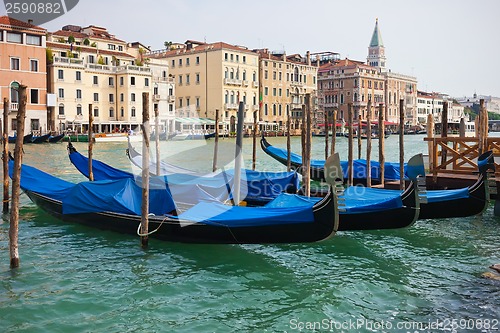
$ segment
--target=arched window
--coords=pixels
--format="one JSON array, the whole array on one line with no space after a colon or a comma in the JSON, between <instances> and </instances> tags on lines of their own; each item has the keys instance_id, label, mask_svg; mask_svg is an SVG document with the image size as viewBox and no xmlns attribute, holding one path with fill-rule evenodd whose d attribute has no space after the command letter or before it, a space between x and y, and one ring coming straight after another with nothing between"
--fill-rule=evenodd
<instances>
[{"instance_id":1,"label":"arched window","mask_svg":"<svg viewBox=\"0 0 500 333\"><path fill-rule=\"evenodd\" d=\"M64 115L65 113L65 109L64 104L60 103L58 107L59 115Z\"/></svg>"},{"instance_id":2,"label":"arched window","mask_svg":"<svg viewBox=\"0 0 500 333\"><path fill-rule=\"evenodd\" d=\"M230 97L230 103L233 104L235 103L235 96L234 91L232 91Z\"/></svg>"},{"instance_id":3,"label":"arched window","mask_svg":"<svg viewBox=\"0 0 500 333\"><path fill-rule=\"evenodd\" d=\"M231 69L230 74L230 79L234 79L234 69Z\"/></svg>"},{"instance_id":4,"label":"arched window","mask_svg":"<svg viewBox=\"0 0 500 333\"><path fill-rule=\"evenodd\" d=\"M257 81L256 72L253 72L252 79L255 83Z\"/></svg>"},{"instance_id":5,"label":"arched window","mask_svg":"<svg viewBox=\"0 0 500 333\"><path fill-rule=\"evenodd\" d=\"M81 104L78 104L76 108L76 110L77 116L81 116L83 115L82 108Z\"/></svg>"},{"instance_id":6,"label":"arched window","mask_svg":"<svg viewBox=\"0 0 500 333\"><path fill-rule=\"evenodd\" d=\"M225 93L225 104L228 104L229 102L229 93L227 90Z\"/></svg>"},{"instance_id":7,"label":"arched window","mask_svg":"<svg viewBox=\"0 0 500 333\"><path fill-rule=\"evenodd\" d=\"M229 75L228 68L225 68L224 77L226 79L230 78L229 77Z\"/></svg>"},{"instance_id":8,"label":"arched window","mask_svg":"<svg viewBox=\"0 0 500 333\"><path fill-rule=\"evenodd\" d=\"M299 78L300 76L298 67L295 67L294 72L294 73L292 81L298 82L299 80Z\"/></svg>"},{"instance_id":9,"label":"arched window","mask_svg":"<svg viewBox=\"0 0 500 333\"><path fill-rule=\"evenodd\" d=\"M243 71L242 76L242 80L246 80L246 71Z\"/></svg>"}]
</instances>

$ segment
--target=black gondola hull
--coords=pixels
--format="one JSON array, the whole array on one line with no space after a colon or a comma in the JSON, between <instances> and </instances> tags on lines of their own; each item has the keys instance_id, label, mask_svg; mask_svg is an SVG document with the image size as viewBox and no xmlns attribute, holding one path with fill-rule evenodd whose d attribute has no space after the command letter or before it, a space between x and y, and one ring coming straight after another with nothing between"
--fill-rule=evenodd
<instances>
[{"instance_id":1,"label":"black gondola hull","mask_svg":"<svg viewBox=\"0 0 500 333\"><path fill-rule=\"evenodd\" d=\"M159 227L158 231L151 234L150 237L168 241L191 243L207 243L230 244L253 243L283 243L314 242L327 239L333 235L338 228L338 217L336 201L332 192L329 196L314 206L314 213L315 221L311 223L297 223L244 227L230 227L209 225L200 223L186 223L182 225L177 219L158 216L149 217L149 231L154 230ZM140 216L115 213L110 212L77 214L62 214L62 203L30 191L25 191L32 201L45 211L57 218L67 222L76 223L100 229L135 235L141 220Z\"/></svg>"}]
</instances>

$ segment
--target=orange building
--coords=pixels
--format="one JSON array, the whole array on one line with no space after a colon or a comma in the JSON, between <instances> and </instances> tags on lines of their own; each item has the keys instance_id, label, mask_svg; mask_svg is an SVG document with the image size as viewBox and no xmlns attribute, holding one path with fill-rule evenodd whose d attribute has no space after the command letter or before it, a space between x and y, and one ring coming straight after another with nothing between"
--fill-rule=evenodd
<instances>
[{"instance_id":1,"label":"orange building","mask_svg":"<svg viewBox=\"0 0 500 333\"><path fill-rule=\"evenodd\" d=\"M9 135L13 135L16 129L16 118L19 105L19 98L17 90L11 87L21 83L27 86L27 99L25 133L32 132L37 135L47 131L47 86L46 63L46 30L37 26L5 16L0 16L0 103L3 111L3 101L6 97L9 101Z\"/></svg>"}]
</instances>

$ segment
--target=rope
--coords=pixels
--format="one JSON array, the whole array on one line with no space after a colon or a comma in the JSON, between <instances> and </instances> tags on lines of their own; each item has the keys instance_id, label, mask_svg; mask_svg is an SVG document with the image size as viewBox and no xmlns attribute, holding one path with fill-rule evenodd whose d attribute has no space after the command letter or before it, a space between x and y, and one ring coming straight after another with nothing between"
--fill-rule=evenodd
<instances>
[{"instance_id":1,"label":"rope","mask_svg":"<svg viewBox=\"0 0 500 333\"><path fill-rule=\"evenodd\" d=\"M168 219L168 216L166 216L161 222L159 226L154 230L145 234L141 234L140 231L142 223L143 222L140 222L137 230L137 235L141 237L145 237L150 235L158 231L166 219Z\"/></svg>"}]
</instances>

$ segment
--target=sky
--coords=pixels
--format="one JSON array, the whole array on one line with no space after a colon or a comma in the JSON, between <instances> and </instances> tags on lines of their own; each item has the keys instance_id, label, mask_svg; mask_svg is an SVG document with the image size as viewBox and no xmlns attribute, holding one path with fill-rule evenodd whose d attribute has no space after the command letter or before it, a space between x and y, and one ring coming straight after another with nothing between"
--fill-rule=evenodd
<instances>
[{"instance_id":1,"label":"sky","mask_svg":"<svg viewBox=\"0 0 500 333\"><path fill-rule=\"evenodd\" d=\"M287 54L328 51L340 53L341 58L366 61L369 44L377 17L386 51L387 65L393 72L416 76L419 90L441 92L456 97L470 96L474 94L500 96L500 0L348 0L318 0L314 1L294 0L111 0L80 0L76 7L64 15L42 26L50 31L55 31L68 24L85 26L96 25L105 27L118 38L129 42L138 41L155 49L163 48L164 41L183 42L189 39L210 42L223 42L245 46L249 48L267 48L271 50L285 50Z\"/></svg>"}]
</instances>

